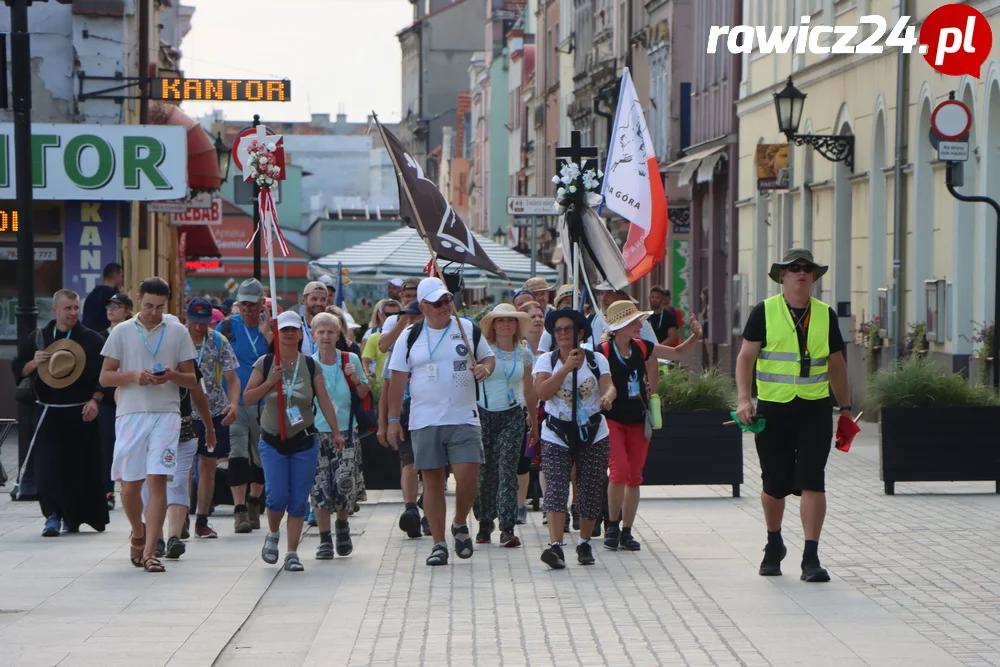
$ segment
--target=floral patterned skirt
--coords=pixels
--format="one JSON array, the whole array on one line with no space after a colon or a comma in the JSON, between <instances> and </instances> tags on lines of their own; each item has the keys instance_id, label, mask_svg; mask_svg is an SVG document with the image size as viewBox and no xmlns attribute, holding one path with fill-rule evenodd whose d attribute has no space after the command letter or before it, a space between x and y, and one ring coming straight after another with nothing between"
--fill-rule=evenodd
<instances>
[{"instance_id":1,"label":"floral patterned skirt","mask_svg":"<svg viewBox=\"0 0 1000 667\"><path fill-rule=\"evenodd\" d=\"M356 432L341 431L341 435L345 438L346 443L343 450L338 451L334 445L332 432L318 433L319 451L315 480L311 495L313 506L332 512L351 512L358 499L359 489L358 480L360 465L360 448ZM359 490L363 493L363 480Z\"/></svg>"}]
</instances>

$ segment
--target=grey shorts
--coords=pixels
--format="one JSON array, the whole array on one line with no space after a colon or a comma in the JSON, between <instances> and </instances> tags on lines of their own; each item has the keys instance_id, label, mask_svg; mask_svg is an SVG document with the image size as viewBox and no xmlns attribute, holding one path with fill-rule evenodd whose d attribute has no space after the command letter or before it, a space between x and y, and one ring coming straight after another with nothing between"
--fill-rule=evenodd
<instances>
[{"instance_id":1,"label":"grey shorts","mask_svg":"<svg viewBox=\"0 0 1000 667\"><path fill-rule=\"evenodd\" d=\"M419 470L445 469L449 464L472 463L481 464L484 458L480 426L463 424L457 425L429 426L411 432L411 436L414 459L414 469Z\"/></svg>"},{"instance_id":2,"label":"grey shorts","mask_svg":"<svg viewBox=\"0 0 1000 667\"><path fill-rule=\"evenodd\" d=\"M261 428L259 422L258 405L245 406L240 405L237 418L229 428L229 458L240 458L249 459L254 466L262 467L258 447L258 443L261 437Z\"/></svg>"}]
</instances>

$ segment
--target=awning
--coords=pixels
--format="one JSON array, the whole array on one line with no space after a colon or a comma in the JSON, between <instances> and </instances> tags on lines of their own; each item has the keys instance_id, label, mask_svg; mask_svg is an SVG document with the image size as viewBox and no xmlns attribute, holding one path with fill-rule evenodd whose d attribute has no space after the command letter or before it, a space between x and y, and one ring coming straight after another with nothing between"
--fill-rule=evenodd
<instances>
[{"instance_id":1,"label":"awning","mask_svg":"<svg viewBox=\"0 0 1000 667\"><path fill-rule=\"evenodd\" d=\"M723 156L728 147L728 143L720 146L690 154L667 166L668 170L678 166L682 167L678 177L678 184L682 186L689 184L693 176L698 172L698 182L703 183L710 181L715 165ZM705 161L705 170L700 169Z\"/></svg>"},{"instance_id":2,"label":"awning","mask_svg":"<svg viewBox=\"0 0 1000 667\"><path fill-rule=\"evenodd\" d=\"M187 150L188 156L187 167L188 187L192 190L219 190L222 184L219 169L219 160L214 141L200 124L180 110L177 106L159 102L151 102L149 112L149 120L151 124L162 125L175 125L187 128Z\"/></svg>"},{"instance_id":3,"label":"awning","mask_svg":"<svg viewBox=\"0 0 1000 667\"><path fill-rule=\"evenodd\" d=\"M205 225L185 225L177 227L178 233L186 233L185 257L220 257L222 256L212 231L212 227Z\"/></svg>"}]
</instances>

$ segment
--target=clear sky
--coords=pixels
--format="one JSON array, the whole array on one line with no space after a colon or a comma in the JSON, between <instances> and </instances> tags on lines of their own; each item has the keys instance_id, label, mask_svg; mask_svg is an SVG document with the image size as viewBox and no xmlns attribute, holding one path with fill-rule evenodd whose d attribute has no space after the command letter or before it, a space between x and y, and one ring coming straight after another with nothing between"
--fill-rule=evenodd
<instances>
[{"instance_id":1,"label":"clear sky","mask_svg":"<svg viewBox=\"0 0 1000 667\"><path fill-rule=\"evenodd\" d=\"M292 101L287 103L257 103L185 102L184 110L199 117L216 108L224 109L227 120L248 120L258 112L264 121L308 121L311 113L330 113L332 117L342 109L351 121L362 122L373 109L388 121L399 121L401 103L401 52L396 33L412 22L412 6L409 0L182 0L185 5L194 6L193 27L182 43L182 69L188 78L270 78L291 80Z\"/></svg>"}]
</instances>

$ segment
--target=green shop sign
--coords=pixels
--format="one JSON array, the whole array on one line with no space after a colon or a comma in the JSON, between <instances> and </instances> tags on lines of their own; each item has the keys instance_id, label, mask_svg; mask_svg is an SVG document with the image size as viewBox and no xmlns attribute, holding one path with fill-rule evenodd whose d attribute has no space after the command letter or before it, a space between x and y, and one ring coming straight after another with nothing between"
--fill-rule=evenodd
<instances>
[{"instance_id":1,"label":"green shop sign","mask_svg":"<svg viewBox=\"0 0 1000 667\"><path fill-rule=\"evenodd\" d=\"M41 200L80 200L135 201L165 200L183 198L187 193L187 164L186 129L179 126L32 124L32 155L34 198ZM13 124L0 124L0 199L16 199L13 130Z\"/></svg>"}]
</instances>

